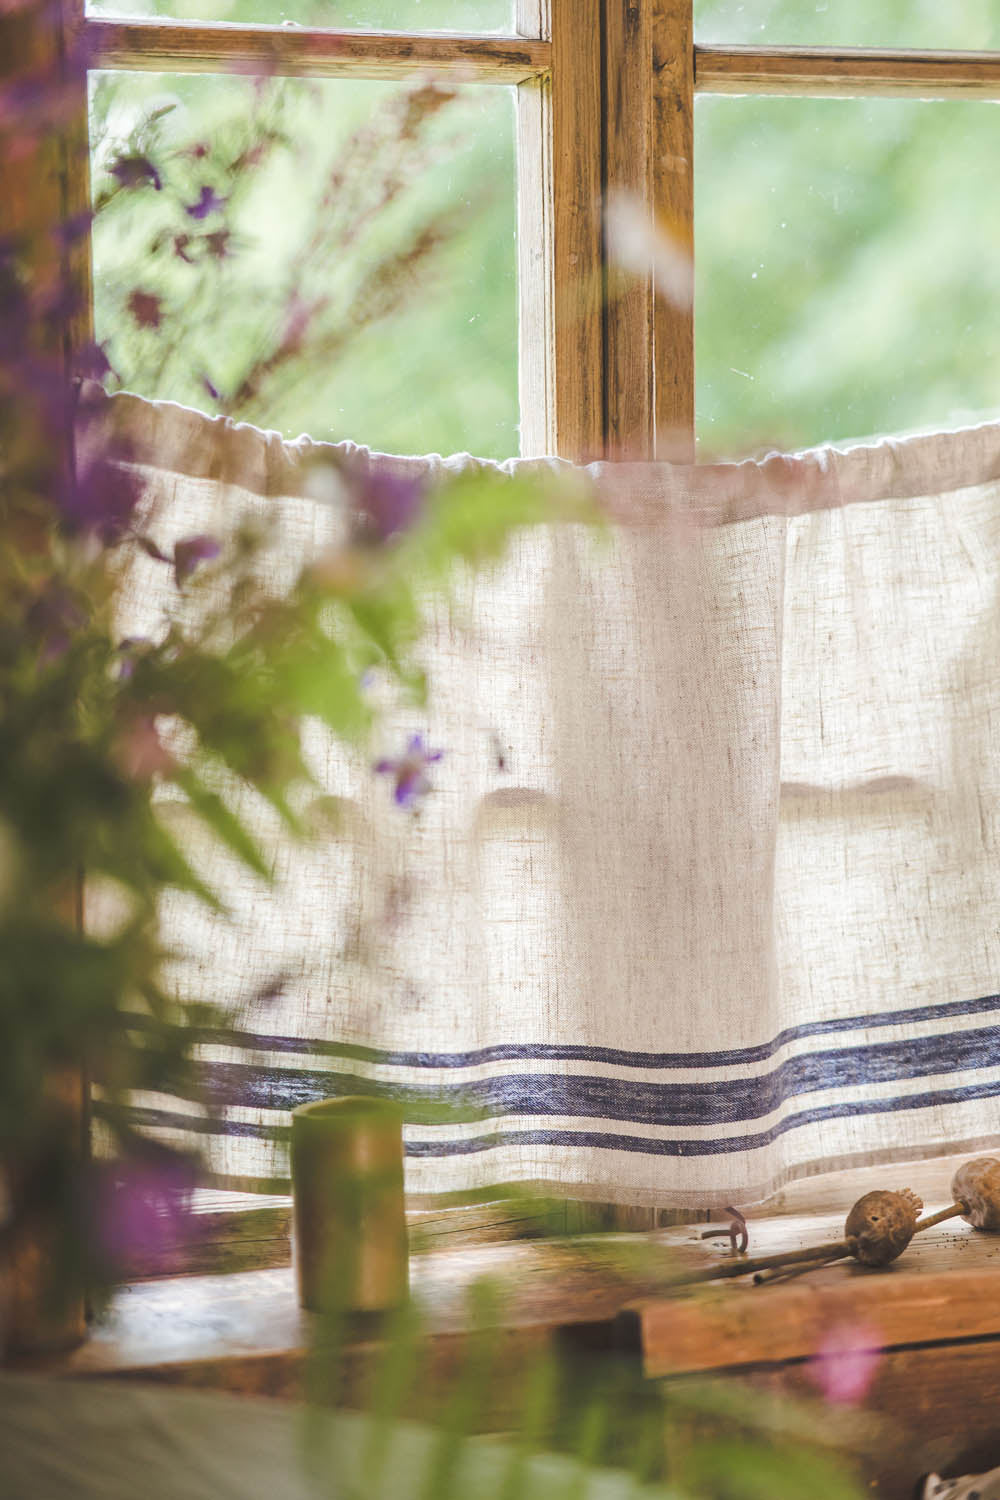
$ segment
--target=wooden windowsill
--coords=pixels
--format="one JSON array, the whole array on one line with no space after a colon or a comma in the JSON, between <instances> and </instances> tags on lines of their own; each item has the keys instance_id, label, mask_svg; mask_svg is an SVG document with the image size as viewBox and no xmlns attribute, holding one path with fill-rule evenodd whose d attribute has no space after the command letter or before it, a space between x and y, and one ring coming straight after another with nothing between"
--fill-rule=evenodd
<instances>
[{"instance_id":1,"label":"wooden windowsill","mask_svg":"<svg viewBox=\"0 0 1000 1500\"><path fill-rule=\"evenodd\" d=\"M635 1232L666 1228L687 1221L705 1222L714 1216L702 1213L631 1209L570 1201L533 1205L513 1201L409 1212L411 1248L417 1252L612 1229ZM169 1260L168 1275L194 1275L290 1266L292 1201L289 1196L206 1189L195 1193L192 1233L176 1246ZM956 1168L973 1152L909 1163L856 1168L793 1182L764 1205L747 1211L752 1224L777 1217L845 1215L851 1204L865 1192L877 1187L908 1186L928 1203L946 1203L949 1184ZM129 1281L164 1275L162 1262L137 1259L127 1268Z\"/></svg>"},{"instance_id":2,"label":"wooden windowsill","mask_svg":"<svg viewBox=\"0 0 1000 1500\"><path fill-rule=\"evenodd\" d=\"M515 1387L530 1355L554 1346L574 1359L614 1355L638 1362L650 1378L722 1375L793 1393L815 1395L812 1358L826 1331L847 1326L868 1329L882 1349L868 1409L891 1419L866 1479L874 1493L903 1500L922 1470L978 1471L1000 1463L1000 1236L982 1235L956 1219L920 1234L894 1267L875 1273L844 1261L774 1285L754 1286L747 1277L685 1292L667 1289L666 1278L682 1266L699 1267L730 1255L727 1240L701 1238L704 1225L690 1224L651 1232L433 1248L411 1258L413 1296L422 1311L427 1336L419 1402L408 1415L433 1419L435 1396L454 1372L469 1337L468 1291L485 1276L502 1289L502 1359ZM34 1361L34 1366L69 1378L134 1378L290 1398L304 1395L313 1320L297 1306L292 1269L283 1267L142 1281L121 1287L86 1345L67 1355ZM792 1249L840 1236L847 1208L872 1186L915 1186L930 1212L946 1204L954 1161L942 1160L915 1167L865 1169L789 1188L764 1216L750 1216L751 1254ZM381 1348L376 1330L359 1328L348 1348L340 1399L349 1405L363 1402ZM502 1431L511 1414L497 1409L490 1423Z\"/></svg>"}]
</instances>

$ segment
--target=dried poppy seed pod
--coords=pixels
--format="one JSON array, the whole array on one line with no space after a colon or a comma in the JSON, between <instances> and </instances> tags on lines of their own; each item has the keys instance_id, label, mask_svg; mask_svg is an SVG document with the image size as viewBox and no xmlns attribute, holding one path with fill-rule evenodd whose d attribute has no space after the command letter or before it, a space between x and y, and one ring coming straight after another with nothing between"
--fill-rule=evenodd
<instances>
[{"instance_id":1,"label":"dried poppy seed pod","mask_svg":"<svg viewBox=\"0 0 1000 1500\"><path fill-rule=\"evenodd\" d=\"M953 1198L963 1209L962 1217L978 1230L1000 1232L1000 1158L983 1156L965 1163L957 1172L952 1180L951 1191Z\"/></svg>"},{"instance_id":2,"label":"dried poppy seed pod","mask_svg":"<svg viewBox=\"0 0 1000 1500\"><path fill-rule=\"evenodd\" d=\"M910 1190L905 1189L899 1192L880 1190L869 1192L856 1202L846 1220L845 1238L853 1255L861 1264L874 1267L887 1265L896 1259L910 1244L923 1204Z\"/></svg>"}]
</instances>

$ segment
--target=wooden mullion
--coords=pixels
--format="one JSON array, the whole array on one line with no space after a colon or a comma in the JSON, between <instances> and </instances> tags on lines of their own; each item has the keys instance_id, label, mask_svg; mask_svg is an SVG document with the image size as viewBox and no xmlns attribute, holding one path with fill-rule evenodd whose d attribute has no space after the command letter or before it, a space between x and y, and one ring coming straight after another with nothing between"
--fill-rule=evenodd
<instances>
[{"instance_id":1,"label":"wooden mullion","mask_svg":"<svg viewBox=\"0 0 1000 1500\"><path fill-rule=\"evenodd\" d=\"M693 50L689 0L605 0L605 190L612 207L615 195L625 196L630 214L645 215L650 232L689 254L693 237ZM652 253L649 269L609 266L606 317L606 355L607 453L613 459L690 459L693 453L694 389L694 337L692 308L677 301L676 289L657 285Z\"/></svg>"},{"instance_id":2,"label":"wooden mullion","mask_svg":"<svg viewBox=\"0 0 1000 1500\"><path fill-rule=\"evenodd\" d=\"M658 0L653 36L653 169L652 198L659 227L681 251L694 256L694 143L693 139L694 63L691 9L689 0ZM695 381L694 308L660 293L654 303L655 457L679 461L694 461Z\"/></svg>"},{"instance_id":3,"label":"wooden mullion","mask_svg":"<svg viewBox=\"0 0 1000 1500\"><path fill-rule=\"evenodd\" d=\"M730 94L768 94L777 95L1000 99L1000 52L983 53L861 49L697 46L694 50L695 87L700 92Z\"/></svg>"},{"instance_id":4,"label":"wooden mullion","mask_svg":"<svg viewBox=\"0 0 1000 1500\"><path fill-rule=\"evenodd\" d=\"M616 199L624 200L626 212L646 215L651 237L654 217L652 115L653 85L652 54L653 10L651 0L605 0L605 116L604 127L605 199L614 214ZM655 441L654 388L654 291L651 265L647 276L632 266L620 267L608 265L606 313L606 449L609 459L652 459Z\"/></svg>"},{"instance_id":5,"label":"wooden mullion","mask_svg":"<svg viewBox=\"0 0 1000 1500\"><path fill-rule=\"evenodd\" d=\"M525 37L350 32L262 25L196 24L179 21L113 20L89 17L81 23L92 66L134 71L221 72L237 67L278 76L348 77L372 79L399 79L421 72L471 82L515 85L544 74L551 63L549 42Z\"/></svg>"},{"instance_id":6,"label":"wooden mullion","mask_svg":"<svg viewBox=\"0 0 1000 1500\"><path fill-rule=\"evenodd\" d=\"M601 455L603 439L603 366L601 190L601 85L600 0L518 0L518 29L551 35L551 72L518 88L518 234L519 252L521 452L528 455L552 453L585 462Z\"/></svg>"}]
</instances>

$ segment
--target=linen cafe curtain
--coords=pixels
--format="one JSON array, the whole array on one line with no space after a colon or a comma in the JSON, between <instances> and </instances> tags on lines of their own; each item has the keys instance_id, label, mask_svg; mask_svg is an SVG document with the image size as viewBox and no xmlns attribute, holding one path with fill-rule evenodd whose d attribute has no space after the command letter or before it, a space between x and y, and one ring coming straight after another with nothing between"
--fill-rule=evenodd
<instances>
[{"instance_id":1,"label":"linen cafe curtain","mask_svg":"<svg viewBox=\"0 0 1000 1500\"><path fill-rule=\"evenodd\" d=\"M310 726L309 762L343 812L337 831L302 846L286 839L265 807L251 810L276 873L271 888L206 840L190 852L231 909L225 920L176 895L164 905L165 941L184 950L171 977L182 993L227 1004L235 1032L200 1049L229 1104L216 1120L177 1100L147 1099L138 1114L152 1130L195 1132L221 1184L267 1188L286 1183L288 1110L309 1099L373 1089L407 1096L407 1186L414 1200L519 1182L581 1198L661 1205L753 1204L796 1176L1000 1143L1000 756L1000 423L954 432L706 467L595 464L583 473L615 519L606 534L564 524L518 536L500 568L462 581L428 625L429 714L395 713L369 748L353 754ZM295 441L170 405L117 394L106 409L155 498L158 541L210 530L238 507L282 508L283 566L338 536L337 509L312 493L317 456L355 469L435 475L480 462L466 457L389 458L352 445ZM445 752L419 818L401 813L371 759L396 753L414 731ZM124 592L122 634L156 630L162 575L140 558ZM277 1002L246 1002L278 972L286 984ZM555 460L511 460L494 468L565 468ZM184 806L161 809L183 831Z\"/></svg>"}]
</instances>

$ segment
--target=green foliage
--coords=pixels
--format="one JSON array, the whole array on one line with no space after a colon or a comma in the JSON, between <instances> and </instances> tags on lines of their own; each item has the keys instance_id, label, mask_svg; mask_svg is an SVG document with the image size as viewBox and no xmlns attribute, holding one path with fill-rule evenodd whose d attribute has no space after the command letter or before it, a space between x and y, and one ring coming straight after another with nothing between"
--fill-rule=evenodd
<instances>
[{"instance_id":1,"label":"green foliage","mask_svg":"<svg viewBox=\"0 0 1000 1500\"><path fill-rule=\"evenodd\" d=\"M309 1385L314 1402L305 1432L308 1469L326 1477L330 1493L370 1500L405 1494L416 1500L517 1500L536 1494L567 1500L834 1500L859 1500L860 1491L850 1472L850 1456L877 1448L881 1430L874 1419L780 1396L739 1380L653 1381L643 1378L637 1357L540 1341L532 1348L518 1347L529 1330L510 1322L508 1287L484 1280L470 1288L458 1358L448 1352L448 1336L430 1330L418 1300L359 1327L346 1310L322 1319L309 1351ZM358 1457L345 1450L323 1418L325 1408L359 1402L368 1414L360 1428ZM603 1268L591 1262L594 1245L566 1243L567 1268L577 1275ZM357 1341L363 1330L376 1366L363 1395L358 1390ZM487 1437L500 1426L503 1441ZM432 1429L412 1425L430 1420Z\"/></svg>"}]
</instances>

